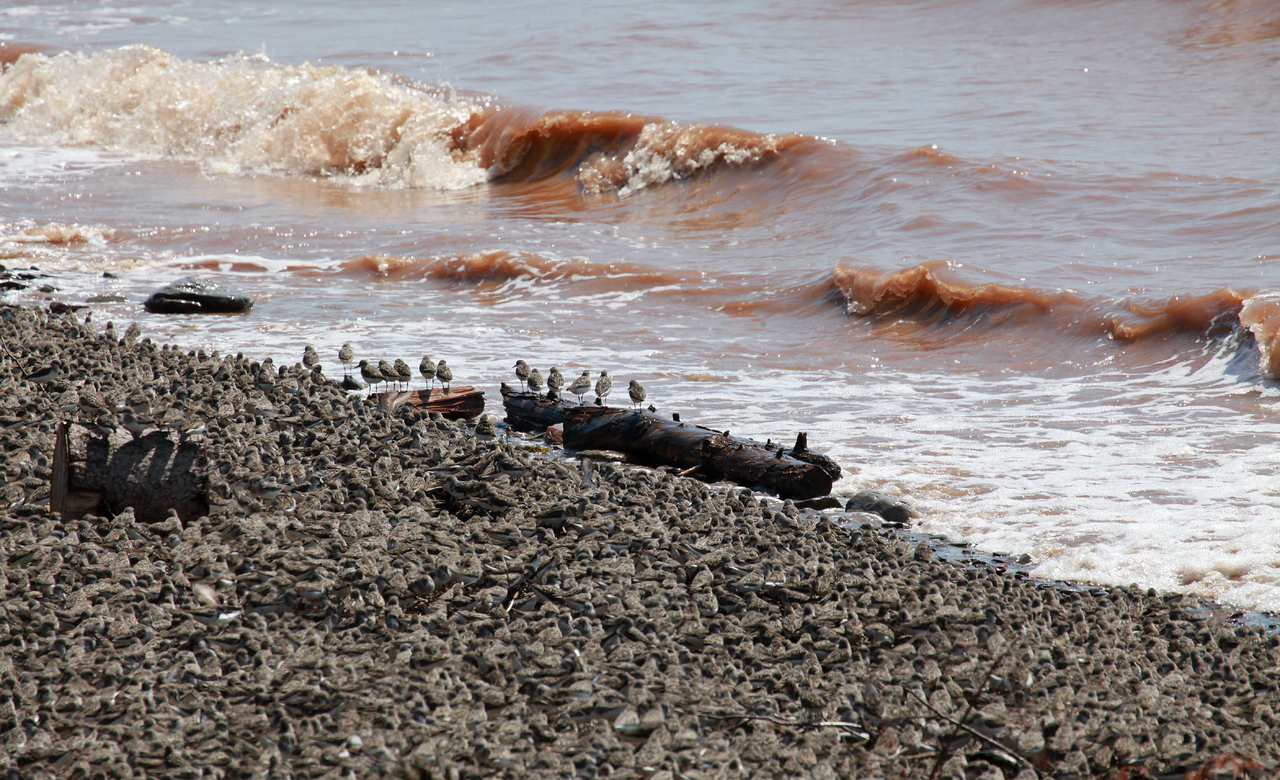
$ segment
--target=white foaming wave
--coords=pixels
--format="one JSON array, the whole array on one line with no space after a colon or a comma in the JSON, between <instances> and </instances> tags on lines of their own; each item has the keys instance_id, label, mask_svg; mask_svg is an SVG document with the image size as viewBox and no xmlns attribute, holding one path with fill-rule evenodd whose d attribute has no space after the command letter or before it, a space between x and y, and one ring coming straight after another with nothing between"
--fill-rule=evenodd
<instances>
[{"instance_id":1,"label":"white foaming wave","mask_svg":"<svg viewBox=\"0 0 1280 780\"><path fill-rule=\"evenodd\" d=\"M96 171L118 165L119 159L95 150L56 148L0 145L0 185L6 188L61 181L90 174Z\"/></svg>"},{"instance_id":2,"label":"white foaming wave","mask_svg":"<svg viewBox=\"0 0 1280 780\"><path fill-rule=\"evenodd\" d=\"M621 198L651 186L688 178L698 172L719 164L734 165L755 162L779 150L780 137L775 135L745 136L723 139L714 136L714 130L704 125L690 125L673 122L656 122L645 125L632 148L620 159L602 155L583 164L576 178L586 192L597 194L614 189Z\"/></svg>"},{"instance_id":3,"label":"white foaming wave","mask_svg":"<svg viewBox=\"0 0 1280 780\"><path fill-rule=\"evenodd\" d=\"M354 185L399 188L461 189L486 181L486 173L470 156L451 150L448 132L468 120L476 108L462 99L445 99L406 85L385 74L333 66L276 66L262 57L238 56L210 63L190 62L149 46L132 46L92 53L26 54L0 74L0 136L19 143L104 149L122 153L194 161L216 174L256 173L342 177Z\"/></svg>"},{"instance_id":4,"label":"white foaming wave","mask_svg":"<svg viewBox=\"0 0 1280 780\"><path fill-rule=\"evenodd\" d=\"M105 226L74 223L54 223L38 224L32 220L20 220L15 222L0 223L0 246L42 245L89 245L102 246L106 244L113 231Z\"/></svg>"},{"instance_id":5,"label":"white foaming wave","mask_svg":"<svg viewBox=\"0 0 1280 780\"><path fill-rule=\"evenodd\" d=\"M1233 376L1228 368L1246 345L1228 345L1196 360L1149 370L1058 380L1023 375L1003 381L978 373L903 375L866 371L856 378L792 371L763 385L740 381L733 386L735 420L746 435L780 430L779 410L771 398L787 397L787 415L846 470L832 492L843 497L870 487L903 496L922 510L914 530L943 535L990 552L1029 553L1037 563L1036 577L1124 586L1132 583L1200 596L1245 609L1280 612L1280 492L1274 478L1280 459L1270 446L1280 435L1280 419L1260 418L1239 405L1240 387L1257 389L1248 377Z\"/></svg>"}]
</instances>

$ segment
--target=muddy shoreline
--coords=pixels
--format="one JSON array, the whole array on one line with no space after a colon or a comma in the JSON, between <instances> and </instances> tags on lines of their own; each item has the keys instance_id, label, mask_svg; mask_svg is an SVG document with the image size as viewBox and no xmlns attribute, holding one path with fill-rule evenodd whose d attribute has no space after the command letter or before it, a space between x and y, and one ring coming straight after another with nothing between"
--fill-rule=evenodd
<instances>
[{"instance_id":1,"label":"muddy shoreline","mask_svg":"<svg viewBox=\"0 0 1280 780\"><path fill-rule=\"evenodd\" d=\"M0 307L0 419L6 476L0 542L7 559L0 571L0 769L18 777L571 777L917 777L962 778L1271 776L1280 764L1280 638L1258 626L1202 618L1197 599L1134 588L1066 589L935 555L931 546L876 527L652 470L551 458L522 440L478 436L470 425L411 412L388 415L284 359L277 365L189 352L31 309ZM157 419L169 408L206 423L199 435L209 462L209 513L202 517L139 523L130 511L66 522L48 511L48 470L56 421L83 415L86 380L112 405L143 393ZM40 386L22 378L59 358L69 376Z\"/></svg>"}]
</instances>

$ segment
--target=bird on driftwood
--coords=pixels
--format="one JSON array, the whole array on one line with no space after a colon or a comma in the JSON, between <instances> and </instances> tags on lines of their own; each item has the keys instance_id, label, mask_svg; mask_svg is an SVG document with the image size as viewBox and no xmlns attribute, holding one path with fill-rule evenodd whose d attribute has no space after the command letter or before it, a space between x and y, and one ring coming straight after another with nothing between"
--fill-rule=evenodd
<instances>
[{"instance_id":1,"label":"bird on driftwood","mask_svg":"<svg viewBox=\"0 0 1280 780\"><path fill-rule=\"evenodd\" d=\"M579 404L581 405L583 395L590 391L592 384L589 370L584 370L580 376L569 386L568 391L578 396Z\"/></svg>"},{"instance_id":2,"label":"bird on driftwood","mask_svg":"<svg viewBox=\"0 0 1280 780\"><path fill-rule=\"evenodd\" d=\"M608 371L601 371L600 375L595 384L595 389L598 404L603 402L611 391L612 385L612 381L607 372Z\"/></svg>"},{"instance_id":3,"label":"bird on driftwood","mask_svg":"<svg viewBox=\"0 0 1280 780\"><path fill-rule=\"evenodd\" d=\"M447 366L446 361L442 359L437 365L436 370L436 377L441 383L446 393L449 393L449 386L453 378L452 370Z\"/></svg>"},{"instance_id":4,"label":"bird on driftwood","mask_svg":"<svg viewBox=\"0 0 1280 780\"><path fill-rule=\"evenodd\" d=\"M646 392L642 385L636 379L630 380L628 390L630 399L634 406L641 406L646 399Z\"/></svg>"},{"instance_id":5,"label":"bird on driftwood","mask_svg":"<svg viewBox=\"0 0 1280 780\"><path fill-rule=\"evenodd\" d=\"M530 368L526 362L522 358L515 363L514 367L516 376L520 381L523 388L527 386L527 382L530 375Z\"/></svg>"}]
</instances>

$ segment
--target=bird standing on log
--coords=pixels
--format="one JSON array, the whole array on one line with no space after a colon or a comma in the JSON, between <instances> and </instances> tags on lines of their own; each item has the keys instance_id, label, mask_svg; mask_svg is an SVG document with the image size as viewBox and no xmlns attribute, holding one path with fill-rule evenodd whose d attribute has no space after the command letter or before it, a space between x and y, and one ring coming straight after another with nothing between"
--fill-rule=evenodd
<instances>
[{"instance_id":1,"label":"bird standing on log","mask_svg":"<svg viewBox=\"0 0 1280 780\"><path fill-rule=\"evenodd\" d=\"M630 380L628 390L630 399L634 406L640 406L646 399L646 392L642 385L636 379Z\"/></svg>"},{"instance_id":2,"label":"bird standing on log","mask_svg":"<svg viewBox=\"0 0 1280 780\"><path fill-rule=\"evenodd\" d=\"M595 390L597 397L597 404L601 404L611 391L612 387L612 381L607 372L608 371L601 371L600 375L595 384Z\"/></svg>"},{"instance_id":3,"label":"bird standing on log","mask_svg":"<svg viewBox=\"0 0 1280 780\"><path fill-rule=\"evenodd\" d=\"M592 389L592 384L589 370L584 370L580 376L569 386L568 391L578 396L579 404L581 405L583 396Z\"/></svg>"},{"instance_id":4,"label":"bird standing on log","mask_svg":"<svg viewBox=\"0 0 1280 780\"><path fill-rule=\"evenodd\" d=\"M554 366L550 368L546 381L548 389L558 397L561 390L564 386L564 378L558 368Z\"/></svg>"},{"instance_id":5,"label":"bird standing on log","mask_svg":"<svg viewBox=\"0 0 1280 780\"><path fill-rule=\"evenodd\" d=\"M514 367L516 376L520 381L523 388L527 386L528 379L530 375L530 368L526 362L522 358L515 363Z\"/></svg>"},{"instance_id":6,"label":"bird standing on log","mask_svg":"<svg viewBox=\"0 0 1280 780\"><path fill-rule=\"evenodd\" d=\"M528 390L533 393L538 393L542 390L543 384L543 380L540 371L535 368L530 370L527 380L528 386Z\"/></svg>"},{"instance_id":7,"label":"bird standing on log","mask_svg":"<svg viewBox=\"0 0 1280 780\"><path fill-rule=\"evenodd\" d=\"M449 386L453 378L452 370L447 366L446 361L442 359L437 365L436 370L436 376L443 386L446 393L449 393Z\"/></svg>"}]
</instances>

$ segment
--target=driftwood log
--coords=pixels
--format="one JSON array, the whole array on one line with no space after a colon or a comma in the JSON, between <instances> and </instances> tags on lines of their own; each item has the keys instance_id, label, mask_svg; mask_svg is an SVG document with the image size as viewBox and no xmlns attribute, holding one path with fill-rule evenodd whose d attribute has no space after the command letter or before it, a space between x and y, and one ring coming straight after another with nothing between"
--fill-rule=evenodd
<instances>
[{"instance_id":1,"label":"driftwood log","mask_svg":"<svg viewBox=\"0 0 1280 780\"><path fill-rule=\"evenodd\" d=\"M800 433L793 448L736 437L682 421L664 419L651 412L603 406L580 406L540 394L514 391L504 383L501 388L508 424L518 430L540 431L557 424L563 424L565 447L572 449L603 449L620 451L650 465L666 465L680 469L682 474L710 481L727 480L768 490L784 498L805 499L828 495L841 470L830 458L808 450L806 434Z\"/></svg>"},{"instance_id":2,"label":"driftwood log","mask_svg":"<svg viewBox=\"0 0 1280 780\"><path fill-rule=\"evenodd\" d=\"M202 447L197 442L172 440L166 432L157 430L135 439L128 432L117 430L109 435L82 425L64 423L58 427L52 470L51 509L63 514L64 520L77 519L89 513L115 514L130 506L139 522L150 523L162 522L173 508L185 523L208 513L208 505L205 499L207 464Z\"/></svg>"},{"instance_id":3,"label":"driftwood log","mask_svg":"<svg viewBox=\"0 0 1280 780\"><path fill-rule=\"evenodd\" d=\"M485 404L483 392L469 386L451 387L447 393L442 387L429 390L403 391L389 391L378 394L379 408L385 411L394 411L405 404L411 404L415 411L437 412L450 419L472 419L483 412Z\"/></svg>"}]
</instances>

